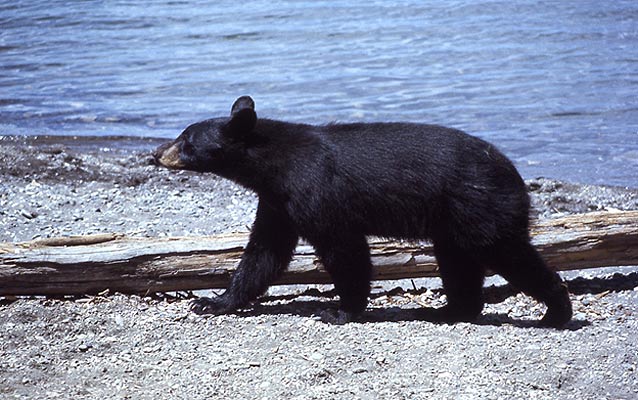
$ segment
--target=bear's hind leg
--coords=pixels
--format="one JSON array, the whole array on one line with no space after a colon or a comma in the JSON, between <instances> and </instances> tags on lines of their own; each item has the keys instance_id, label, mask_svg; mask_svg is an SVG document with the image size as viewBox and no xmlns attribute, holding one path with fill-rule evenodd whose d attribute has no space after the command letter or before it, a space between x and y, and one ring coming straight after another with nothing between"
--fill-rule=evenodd
<instances>
[{"instance_id":1,"label":"bear's hind leg","mask_svg":"<svg viewBox=\"0 0 638 400\"><path fill-rule=\"evenodd\" d=\"M517 240L495 245L485 254L490 267L514 286L526 294L547 305L547 311L541 321L541 325L559 328L569 322L572 316L572 308L567 287L562 280L559 274L548 267L535 248L526 240Z\"/></svg>"},{"instance_id":2,"label":"bear's hind leg","mask_svg":"<svg viewBox=\"0 0 638 400\"><path fill-rule=\"evenodd\" d=\"M484 269L472 256L470 251L453 246L449 246L439 243L434 243L434 250L448 304L440 308L426 308L421 311L423 318L430 321L451 323L472 321L478 317L482 311L484 306L483 293Z\"/></svg>"},{"instance_id":3,"label":"bear's hind leg","mask_svg":"<svg viewBox=\"0 0 638 400\"><path fill-rule=\"evenodd\" d=\"M336 291L340 299L340 306L336 316L331 316L325 313L322 314L322 320L339 325L350 321L357 315L364 311L368 303L368 297L370 293L370 284L372 273L372 267L368 245L365 236L356 236L352 237L334 237L316 241L311 241L321 261L331 277Z\"/></svg>"}]
</instances>

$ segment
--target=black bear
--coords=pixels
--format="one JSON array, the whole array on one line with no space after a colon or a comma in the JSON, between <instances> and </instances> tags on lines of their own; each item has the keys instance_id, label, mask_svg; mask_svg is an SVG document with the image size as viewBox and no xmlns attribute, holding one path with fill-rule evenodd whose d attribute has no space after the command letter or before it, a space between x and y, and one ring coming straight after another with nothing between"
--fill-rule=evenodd
<instances>
[{"instance_id":1,"label":"black bear","mask_svg":"<svg viewBox=\"0 0 638 400\"><path fill-rule=\"evenodd\" d=\"M257 118L252 98L244 95L233 104L230 117L210 119L190 125L175 141L161 146L153 153L157 163L170 168L210 172L234 181L256 192L259 198L256 216L243 257L226 291L220 297L196 299L193 310L200 313L227 313L246 306L262 294L289 264L299 237L306 239L313 247L332 279L341 304L332 322L347 322L366 308L370 291L371 262L367 240L368 235L409 240L427 239L432 241L448 304L440 309L423 309L424 319L448 322L471 321L481 313L484 305L482 290L486 269L494 271L525 293L546 304L547 311L540 323L546 326L561 327L571 319L572 311L567 289L557 273L548 268L531 244L528 230L530 201L523 180L511 162L491 144L460 131L440 126L410 123L357 123L317 126Z\"/></svg>"}]
</instances>

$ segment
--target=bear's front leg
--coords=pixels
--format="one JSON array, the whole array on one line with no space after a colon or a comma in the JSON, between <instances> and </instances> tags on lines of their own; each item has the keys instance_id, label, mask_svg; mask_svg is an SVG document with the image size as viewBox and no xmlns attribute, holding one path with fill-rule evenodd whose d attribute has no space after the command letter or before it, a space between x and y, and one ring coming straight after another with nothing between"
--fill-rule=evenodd
<instances>
[{"instance_id":1,"label":"bear's front leg","mask_svg":"<svg viewBox=\"0 0 638 400\"><path fill-rule=\"evenodd\" d=\"M220 314L232 312L247 305L264 293L270 285L278 278L288 265L291 259L299 237L285 212L260 200L258 205L256 218L251 233L250 238L237 269L232 275L230 284L223 294L215 298L202 297L193 301L191 307L194 312L200 314Z\"/></svg>"}]
</instances>

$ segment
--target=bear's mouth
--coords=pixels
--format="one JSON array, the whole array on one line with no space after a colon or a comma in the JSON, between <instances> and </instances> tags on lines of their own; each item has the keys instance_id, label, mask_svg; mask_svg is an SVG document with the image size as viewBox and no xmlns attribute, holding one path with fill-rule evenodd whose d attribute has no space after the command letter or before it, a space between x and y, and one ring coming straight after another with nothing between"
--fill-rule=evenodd
<instances>
[{"instance_id":1,"label":"bear's mouth","mask_svg":"<svg viewBox=\"0 0 638 400\"><path fill-rule=\"evenodd\" d=\"M185 167L185 165L180 157L180 147L176 142L164 144L157 148L153 155L156 163L159 165L174 169L181 169Z\"/></svg>"}]
</instances>

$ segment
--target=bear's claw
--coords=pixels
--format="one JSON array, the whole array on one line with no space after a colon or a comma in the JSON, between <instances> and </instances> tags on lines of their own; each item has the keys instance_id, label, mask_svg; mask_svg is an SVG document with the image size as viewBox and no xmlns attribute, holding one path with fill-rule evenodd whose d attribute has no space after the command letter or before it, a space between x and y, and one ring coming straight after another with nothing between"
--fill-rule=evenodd
<instances>
[{"instance_id":1,"label":"bear's claw","mask_svg":"<svg viewBox=\"0 0 638 400\"><path fill-rule=\"evenodd\" d=\"M203 315L204 314L222 314L228 312L228 308L224 301L219 298L215 298L201 297L192 301L190 306L190 310L197 314Z\"/></svg>"}]
</instances>

